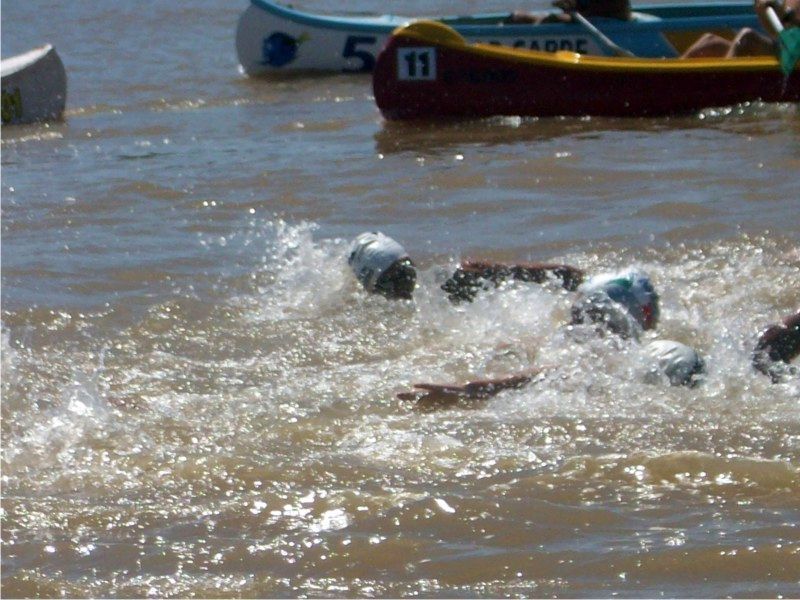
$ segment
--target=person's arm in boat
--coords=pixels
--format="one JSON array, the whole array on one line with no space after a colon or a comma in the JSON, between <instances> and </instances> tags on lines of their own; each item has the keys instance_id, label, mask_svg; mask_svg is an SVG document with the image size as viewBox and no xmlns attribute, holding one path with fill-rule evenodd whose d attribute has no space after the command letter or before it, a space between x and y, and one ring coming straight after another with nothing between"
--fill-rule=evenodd
<instances>
[{"instance_id":1,"label":"person's arm in boat","mask_svg":"<svg viewBox=\"0 0 800 600\"><path fill-rule=\"evenodd\" d=\"M551 13L532 13L527 11L515 10L508 16L507 24L526 24L535 25L557 23L568 23L572 21L571 16L565 13L549 12Z\"/></svg>"},{"instance_id":2,"label":"person's arm in boat","mask_svg":"<svg viewBox=\"0 0 800 600\"><path fill-rule=\"evenodd\" d=\"M773 39L777 39L778 33L767 16L767 9L772 8L785 28L791 27L800 26L800 0L786 0L782 2L774 0L755 0L755 11L763 28Z\"/></svg>"},{"instance_id":3,"label":"person's arm in boat","mask_svg":"<svg viewBox=\"0 0 800 600\"><path fill-rule=\"evenodd\" d=\"M773 55L776 49L775 43L778 38L778 33L767 16L767 12L769 8L773 9L785 28L800 26L800 0L787 0L780 2L773 0L755 0L754 9L762 27L768 36L748 27L741 29L732 40L721 37L715 33L705 33L682 54L682 58L708 58L713 57L728 58L747 56Z\"/></svg>"},{"instance_id":4,"label":"person's arm in boat","mask_svg":"<svg viewBox=\"0 0 800 600\"><path fill-rule=\"evenodd\" d=\"M622 20L630 20L632 16L631 4L629 0L553 0L552 5L562 10L567 14L575 12L579 12L583 17L600 17L617 19Z\"/></svg>"},{"instance_id":5,"label":"person's arm in boat","mask_svg":"<svg viewBox=\"0 0 800 600\"><path fill-rule=\"evenodd\" d=\"M578 12L585 17L600 17L624 20L631 20L633 15L630 0L553 0L552 6L564 11L540 14L523 11L515 11L510 14L509 23L514 24L536 24L559 23L569 23L574 20L572 14Z\"/></svg>"}]
</instances>

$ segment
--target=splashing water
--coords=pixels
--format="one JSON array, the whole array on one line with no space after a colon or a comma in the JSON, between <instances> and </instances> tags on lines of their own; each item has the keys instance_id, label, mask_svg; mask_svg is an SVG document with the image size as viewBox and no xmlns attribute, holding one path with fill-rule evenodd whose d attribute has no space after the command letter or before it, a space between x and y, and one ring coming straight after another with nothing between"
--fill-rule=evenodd
<instances>
[{"instance_id":1,"label":"splashing water","mask_svg":"<svg viewBox=\"0 0 800 600\"><path fill-rule=\"evenodd\" d=\"M3 460L7 553L23 591L22 577L45 590L60 585L47 573L67 570L66 593L197 594L218 585L242 594L444 592L474 578L478 564L493 565L479 578L488 589L552 590L585 576L597 592L612 572L638 577L646 594L714 548L733 553L712 563L729 577L757 554L765 560L794 550L792 521L798 513L798 379L774 385L750 367L749 356L757 331L793 309L792 287L800 270L795 251L774 241L746 238L705 247L674 247L633 258L623 251L555 257L592 273L632 264L649 273L662 297L662 323L646 339L673 338L696 347L710 367L704 382L694 390L647 383L641 345L566 325L573 296L553 283L540 285L512 282L482 294L471 304L452 306L439 287L457 258L418 257L419 283L414 302L392 302L365 294L345 266L347 240L313 239L314 224L277 221L251 229L239 251L249 253L261 243L264 257L251 272L220 281L216 289L237 291L209 299L179 295L150 307L141 320L120 330L108 326L109 316L8 315L3 333ZM519 372L537 364L555 366L549 374L521 390L509 391L476 408L420 413L393 395L416 381L453 382ZM45 338L23 339L23 323L51 330ZM749 531L729 545L722 533L745 522ZM523 575L502 586L506 566ZM602 566L587 559L595 551L608 555ZM766 497L773 508L769 516L757 508ZM373 576L375 568L392 574L383 582ZM735 589L720 576L718 591ZM91 562L96 574L88 579L83 570ZM26 570L31 555L45 558Z\"/></svg>"}]
</instances>

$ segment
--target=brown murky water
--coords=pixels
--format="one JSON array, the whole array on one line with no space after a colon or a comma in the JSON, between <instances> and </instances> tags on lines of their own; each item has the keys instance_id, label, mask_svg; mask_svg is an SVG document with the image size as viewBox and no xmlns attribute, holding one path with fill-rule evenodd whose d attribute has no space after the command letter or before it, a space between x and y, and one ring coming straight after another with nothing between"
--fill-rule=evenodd
<instances>
[{"instance_id":1,"label":"brown murky water","mask_svg":"<svg viewBox=\"0 0 800 600\"><path fill-rule=\"evenodd\" d=\"M375 109L368 78L341 76L250 81L237 74L232 33L246 3L205 0L181 7L161 0L150 3L5 3L3 14L3 56L49 40L56 45L70 74L69 113L64 124L2 129L2 584L4 597L258 597L335 596L779 597L800 594L800 379L774 385L750 368L749 355L758 330L797 309L800 274L800 120L795 106L750 105L673 119L497 120L429 126L386 124ZM482 295L472 305L452 306L438 288L450 268L466 257L567 261L593 273L635 264L649 273L663 298L661 326L645 338L674 338L696 347L710 366L704 382L693 390L645 382L641 346L566 328L572 297L556 286L509 285ZM363 294L343 263L348 241L365 229L380 229L402 242L421 268L414 303L392 303ZM532 365L556 365L550 376L474 408L420 413L394 396L415 381L453 382L522 371ZM392 6L398 14L502 10L507 4L439 1ZM380 13L384 5L361 0L347 10ZM341 8L320 0L302 7L331 13Z\"/></svg>"}]
</instances>

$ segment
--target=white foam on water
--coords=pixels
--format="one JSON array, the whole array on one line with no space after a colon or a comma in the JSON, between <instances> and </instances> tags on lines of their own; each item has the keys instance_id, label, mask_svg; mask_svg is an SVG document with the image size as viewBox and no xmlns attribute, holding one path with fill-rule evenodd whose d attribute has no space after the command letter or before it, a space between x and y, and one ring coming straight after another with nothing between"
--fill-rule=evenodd
<instances>
[{"instance_id":1,"label":"white foam on water","mask_svg":"<svg viewBox=\"0 0 800 600\"><path fill-rule=\"evenodd\" d=\"M3 323L0 335L0 378L4 389L12 384L14 380L14 369L17 358L17 352L13 347L10 340L10 333L6 328Z\"/></svg>"},{"instance_id":2,"label":"white foam on water","mask_svg":"<svg viewBox=\"0 0 800 600\"><path fill-rule=\"evenodd\" d=\"M463 445L467 422L513 423L544 419L628 419L646 415L662 422L682 415L728 413L735 422L738 409L760 412L761 418L770 421L792 416L799 389L796 378L776 386L752 369L748 358L758 330L792 308L786 291L796 279L798 264L764 240L749 240L701 249L666 249L662 256L631 261L622 253L560 257L593 273L632 265L649 273L662 299L662 322L656 331L647 333L641 341L672 338L695 347L709 366L702 385L691 390L646 382L646 361L640 344L597 334L591 326L567 326L573 295L551 282L545 285L511 282L480 293L474 302L453 306L438 287L457 261L440 264L421 256L414 302L394 302L364 293L345 265L346 240L314 240L314 224L265 223L252 239L264 248L263 266L255 272L251 295L232 297L227 321L217 326L214 310L201 322L181 321L180 330L158 320L137 333L142 350L165 339L173 346L190 337L201 345L190 361L180 350L133 352L123 370L108 374L106 388L122 385L146 400L143 410L130 412L118 426L134 437L138 428L163 427L170 423L200 430L209 446L237 443L237 430L256 430L264 419L272 420L275 439L309 419L318 429L303 429L302 437L326 439L340 435L344 449L361 460L388 461L407 466L418 463L420 450L436 465L436 448L442 448L442 466L452 463L449 444L431 444L430 423L463 422L443 438ZM77 370L56 397L41 399L45 416L18 441L23 445L71 447L94 435L112 437L116 409L110 409L103 390L103 356L92 371ZM509 391L473 410L448 411L423 418L393 396L416 382L456 383L523 372L532 367L552 367L544 378L522 389ZM4 332L4 379L13 371L14 353ZM480 452L510 443L490 432ZM237 340L224 358L213 347L228 339ZM313 457L341 451L323 447ZM339 419L327 420L323 415L343 411ZM352 429L353 421L368 415L369 419ZM528 453L523 443L515 449L521 457ZM177 445L166 453L181 453Z\"/></svg>"},{"instance_id":3,"label":"white foam on water","mask_svg":"<svg viewBox=\"0 0 800 600\"><path fill-rule=\"evenodd\" d=\"M523 505L562 520L563 532L574 531L575 506L589 516L593 505L646 510L672 494L671 510L695 500L747 505L766 495L785 496L797 488L796 446L798 378L775 385L751 368L749 356L759 330L795 309L799 261L771 240L746 238L699 248L674 247L640 254L617 250L552 257L595 274L634 265L648 273L661 296L662 322L638 342L600 334L590 325L568 326L573 295L551 281L543 285L513 281L479 293L473 303L452 305L440 287L459 259L416 256L419 284L412 302L394 302L364 292L346 266L347 239L316 239L314 224L274 221L245 234L248 250L262 252L263 261L244 279L235 274L217 286L235 290L212 307L193 297L155 304L135 327L110 333L98 352L96 336L82 341L52 335L47 344L13 348L14 328L3 331L4 394L14 398L4 409L4 489L83 498L86 489L99 499L97 520L88 525L91 539L77 535L77 553L109 523L135 523L146 513L142 549L165 545L190 562L220 555L216 566L245 555L260 561L275 555L283 566L310 563L317 568L341 551L392 561L398 550L383 550L398 522L423 549L430 534L457 544L473 539L471 520L485 513L483 528L516 550L525 547L514 524ZM519 373L534 367L550 367L531 383L472 406L426 412L395 396L417 382L455 383ZM710 367L701 384L692 389L647 380L646 342L671 338L695 347ZM30 531L44 533L58 525L43 513L26 521ZM600 535L583 543L606 551L611 538ZM693 548L692 532L669 537ZM36 384L42 373L64 374L45 385ZM62 517L79 512L67 505L57 511ZM91 316L73 326L90 331Z\"/></svg>"},{"instance_id":4,"label":"white foam on water","mask_svg":"<svg viewBox=\"0 0 800 600\"><path fill-rule=\"evenodd\" d=\"M281 220L263 222L256 226L253 234L263 246L262 268L254 275L258 283L258 299L261 309L256 318L262 320L273 320L283 318L311 317L341 304L344 291L351 287L346 276L346 262L343 258L347 243L342 240L330 240L314 241L313 235L318 226L312 223L291 224ZM250 239L246 245L254 245Z\"/></svg>"},{"instance_id":5,"label":"white foam on water","mask_svg":"<svg viewBox=\"0 0 800 600\"><path fill-rule=\"evenodd\" d=\"M8 446L4 455L6 474L21 474L39 470L65 482L69 480L75 469L79 471L101 467L102 459L98 463L95 451L118 432L119 414L107 402L101 381L103 370L103 352L97 358L97 364L89 373L78 366L72 370L72 379L62 386L58 398L40 399L28 397L26 403L16 403L13 412L9 413L10 426L14 429L14 443ZM64 473L49 473L51 468L64 467Z\"/></svg>"}]
</instances>

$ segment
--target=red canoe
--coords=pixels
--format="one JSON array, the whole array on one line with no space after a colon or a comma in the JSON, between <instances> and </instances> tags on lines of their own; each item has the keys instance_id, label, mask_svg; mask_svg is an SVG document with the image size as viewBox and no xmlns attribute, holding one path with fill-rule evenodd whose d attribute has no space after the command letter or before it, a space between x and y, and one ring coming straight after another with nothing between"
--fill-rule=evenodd
<instances>
[{"instance_id":1,"label":"red canoe","mask_svg":"<svg viewBox=\"0 0 800 600\"><path fill-rule=\"evenodd\" d=\"M376 102L385 118L393 120L442 118L447 117L470 118L500 115L541 116L571 115L636 116L654 116L693 112L708 107L728 106L748 101L795 102L800 101L800 72L796 69L788 79L783 76L776 58L767 56L729 59L660 59L588 56L565 51L550 53L480 44L469 44L454 30L440 22L419 21L395 31L378 57L373 76L373 86Z\"/></svg>"}]
</instances>

